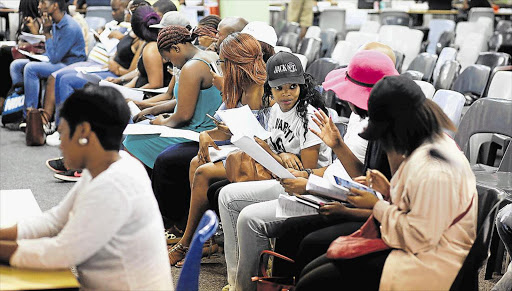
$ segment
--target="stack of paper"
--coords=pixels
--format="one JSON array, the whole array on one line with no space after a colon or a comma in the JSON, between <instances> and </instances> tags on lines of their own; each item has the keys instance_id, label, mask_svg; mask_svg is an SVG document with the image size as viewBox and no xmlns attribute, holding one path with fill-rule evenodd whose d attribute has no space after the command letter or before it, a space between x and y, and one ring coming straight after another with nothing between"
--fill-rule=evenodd
<instances>
[{"instance_id":1,"label":"stack of paper","mask_svg":"<svg viewBox=\"0 0 512 291\"><path fill-rule=\"evenodd\" d=\"M48 56L44 55L40 55L31 53L30 52L19 49L18 50L19 52L24 55L29 57L30 58L43 62L48 62L50 61Z\"/></svg>"},{"instance_id":2,"label":"stack of paper","mask_svg":"<svg viewBox=\"0 0 512 291\"><path fill-rule=\"evenodd\" d=\"M165 126L160 125L136 124L128 124L123 133L125 135L142 135L157 134L163 137L179 137L188 139L194 141L199 142L199 133L190 130L176 129Z\"/></svg>"},{"instance_id":3,"label":"stack of paper","mask_svg":"<svg viewBox=\"0 0 512 291\"><path fill-rule=\"evenodd\" d=\"M22 32L21 31L21 35L19 37L20 40L23 40L33 45L41 42L45 42L46 38L44 35L35 35L30 33Z\"/></svg>"},{"instance_id":4,"label":"stack of paper","mask_svg":"<svg viewBox=\"0 0 512 291\"><path fill-rule=\"evenodd\" d=\"M131 99L137 101L142 101L144 96L144 93L140 91L134 90L133 89L109 82L105 80L98 81L100 86L105 86L112 87L116 89L127 99ZM86 75L93 76L93 74L83 74Z\"/></svg>"}]
</instances>

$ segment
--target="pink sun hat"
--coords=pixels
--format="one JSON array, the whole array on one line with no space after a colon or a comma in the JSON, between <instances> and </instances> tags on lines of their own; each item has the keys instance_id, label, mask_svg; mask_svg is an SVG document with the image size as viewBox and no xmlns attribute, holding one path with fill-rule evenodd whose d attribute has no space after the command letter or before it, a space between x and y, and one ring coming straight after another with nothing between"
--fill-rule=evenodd
<instances>
[{"instance_id":1,"label":"pink sun hat","mask_svg":"<svg viewBox=\"0 0 512 291\"><path fill-rule=\"evenodd\" d=\"M347 101L364 110L368 110L368 101L370 93L374 85L381 79L386 76L394 76L399 75L392 60L386 54L373 50L364 50L355 54L351 60L347 68L340 69L331 71L326 77L322 85L325 90L333 90L339 99Z\"/></svg>"}]
</instances>

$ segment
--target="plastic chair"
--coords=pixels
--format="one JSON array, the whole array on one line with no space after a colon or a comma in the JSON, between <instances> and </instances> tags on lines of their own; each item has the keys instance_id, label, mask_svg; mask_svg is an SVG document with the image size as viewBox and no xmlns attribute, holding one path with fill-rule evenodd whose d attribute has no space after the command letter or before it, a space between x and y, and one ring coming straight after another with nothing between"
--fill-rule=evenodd
<instances>
[{"instance_id":1,"label":"plastic chair","mask_svg":"<svg viewBox=\"0 0 512 291\"><path fill-rule=\"evenodd\" d=\"M452 90L459 92L465 95L466 99L466 105L470 105L473 101L481 97L487 85L490 73L490 68L486 66L482 65L470 65L467 69L463 71L455 81Z\"/></svg>"},{"instance_id":2,"label":"plastic chair","mask_svg":"<svg viewBox=\"0 0 512 291\"><path fill-rule=\"evenodd\" d=\"M495 68L490 79L489 86L486 93L482 96L488 96L498 98L502 98L512 100L512 66L504 66Z\"/></svg>"},{"instance_id":3,"label":"plastic chair","mask_svg":"<svg viewBox=\"0 0 512 291\"><path fill-rule=\"evenodd\" d=\"M500 32L508 32L512 31L512 21L508 20L501 20L497 23L495 31Z\"/></svg>"},{"instance_id":4,"label":"plastic chair","mask_svg":"<svg viewBox=\"0 0 512 291\"><path fill-rule=\"evenodd\" d=\"M443 49L451 46L455 39L455 33L452 31L445 31L440 36L436 45L436 54L440 54Z\"/></svg>"},{"instance_id":5,"label":"plastic chair","mask_svg":"<svg viewBox=\"0 0 512 291\"><path fill-rule=\"evenodd\" d=\"M292 52L296 52L299 40L299 36L297 33L291 32L284 32L279 38L277 44L280 46L289 47Z\"/></svg>"},{"instance_id":6,"label":"plastic chair","mask_svg":"<svg viewBox=\"0 0 512 291\"><path fill-rule=\"evenodd\" d=\"M304 72L305 71L308 64L308 60L307 57L302 54L297 53L293 53L294 55L298 57L301 62Z\"/></svg>"},{"instance_id":7,"label":"plastic chair","mask_svg":"<svg viewBox=\"0 0 512 291\"><path fill-rule=\"evenodd\" d=\"M434 86L436 90L443 89L448 89L452 88L454 81L458 78L461 66L460 66L459 62L455 60L447 61L441 66L437 79L434 82Z\"/></svg>"},{"instance_id":8,"label":"plastic chair","mask_svg":"<svg viewBox=\"0 0 512 291\"><path fill-rule=\"evenodd\" d=\"M478 58L480 52L485 51L487 45L485 35L478 33L473 32L468 34L466 38L460 47L457 57L457 59L461 64L463 71L467 67L474 64Z\"/></svg>"},{"instance_id":9,"label":"plastic chair","mask_svg":"<svg viewBox=\"0 0 512 291\"><path fill-rule=\"evenodd\" d=\"M402 68L405 57L406 56L402 53L396 50L394 50L394 52L396 60L395 66L396 70L400 73Z\"/></svg>"},{"instance_id":10,"label":"plastic chair","mask_svg":"<svg viewBox=\"0 0 512 291\"><path fill-rule=\"evenodd\" d=\"M343 9L336 7L327 7L320 15L319 20L319 26L323 32L324 31L330 28L335 29L339 33L345 33L346 31L345 17L346 13L345 9Z\"/></svg>"},{"instance_id":11,"label":"plastic chair","mask_svg":"<svg viewBox=\"0 0 512 291\"><path fill-rule=\"evenodd\" d=\"M500 33L500 34L502 37L502 42L498 50L498 52L504 52L512 55L512 31L508 31L510 32Z\"/></svg>"},{"instance_id":12,"label":"plastic chair","mask_svg":"<svg viewBox=\"0 0 512 291\"><path fill-rule=\"evenodd\" d=\"M455 91L447 90L438 90L433 97L432 100L436 103L442 108L444 113L449 117L456 127L459 125L462 113L462 110L464 106L465 100L464 96L460 93Z\"/></svg>"},{"instance_id":13,"label":"plastic chair","mask_svg":"<svg viewBox=\"0 0 512 291\"><path fill-rule=\"evenodd\" d=\"M330 57L333 50L335 46L336 42L337 33L336 30L332 29L327 29L326 31L323 31L320 33L321 45L322 43L320 55L322 57Z\"/></svg>"},{"instance_id":14,"label":"plastic chair","mask_svg":"<svg viewBox=\"0 0 512 291\"><path fill-rule=\"evenodd\" d=\"M289 47L281 46L275 46L274 49L275 53L277 53L281 51L289 52L292 53L291 49Z\"/></svg>"},{"instance_id":15,"label":"plastic chair","mask_svg":"<svg viewBox=\"0 0 512 291\"><path fill-rule=\"evenodd\" d=\"M296 22L290 22L286 24L286 27L283 33L286 32L290 32L299 34L301 29L300 26L300 24Z\"/></svg>"},{"instance_id":16,"label":"plastic chair","mask_svg":"<svg viewBox=\"0 0 512 291\"><path fill-rule=\"evenodd\" d=\"M358 9L357 9L355 5L352 7L348 7L349 6L349 5L345 5L347 6L347 7L343 7L344 6L339 4L344 2L338 2L338 7L346 9L346 17L345 21L346 25L346 30L349 31L354 31L360 30L363 25L367 20L368 16L368 12L364 10Z\"/></svg>"},{"instance_id":17,"label":"plastic chair","mask_svg":"<svg viewBox=\"0 0 512 291\"><path fill-rule=\"evenodd\" d=\"M488 50L492 52L497 52L498 50L501 46L503 42L503 35L502 35L499 33L495 33L489 38L488 43Z\"/></svg>"},{"instance_id":18,"label":"plastic chair","mask_svg":"<svg viewBox=\"0 0 512 291\"><path fill-rule=\"evenodd\" d=\"M202 250L205 242L214 235L218 227L219 222L215 213L211 210L207 210L203 216L197 228L186 256L184 264L177 284L176 291L194 291L198 290L198 283L200 268L200 263L202 256Z\"/></svg>"},{"instance_id":19,"label":"plastic chair","mask_svg":"<svg viewBox=\"0 0 512 291\"><path fill-rule=\"evenodd\" d=\"M447 31L452 33L455 29L455 23L453 20L441 19L433 19L429 22L428 45L426 51L427 52L432 54L436 54L437 45L440 37L442 33Z\"/></svg>"},{"instance_id":20,"label":"plastic chair","mask_svg":"<svg viewBox=\"0 0 512 291\"><path fill-rule=\"evenodd\" d=\"M412 23L411 19L408 13L403 11L382 11L380 14L380 23L383 25L398 25L403 26L410 27Z\"/></svg>"},{"instance_id":21,"label":"plastic chair","mask_svg":"<svg viewBox=\"0 0 512 291\"><path fill-rule=\"evenodd\" d=\"M111 6L88 6L86 9L86 18L89 17L99 17L104 18L106 22L109 22L113 20L112 15L112 10Z\"/></svg>"},{"instance_id":22,"label":"plastic chair","mask_svg":"<svg viewBox=\"0 0 512 291\"><path fill-rule=\"evenodd\" d=\"M401 73L401 76L403 76L411 79L417 81L421 81L423 77L423 73L418 71L408 71Z\"/></svg>"},{"instance_id":23,"label":"plastic chair","mask_svg":"<svg viewBox=\"0 0 512 291\"><path fill-rule=\"evenodd\" d=\"M489 67L490 67L491 71L495 68L499 66L505 66L509 65L511 57L509 54L500 52L484 52L480 53L477 60L476 59L476 64L485 65Z\"/></svg>"},{"instance_id":24,"label":"plastic chair","mask_svg":"<svg viewBox=\"0 0 512 291\"><path fill-rule=\"evenodd\" d=\"M408 67L408 71L417 71L422 73L423 74L422 79L424 81L429 82L432 77L433 72L436 64L437 59L437 55L435 55L427 53L422 53L416 57Z\"/></svg>"},{"instance_id":25,"label":"plastic chair","mask_svg":"<svg viewBox=\"0 0 512 291\"><path fill-rule=\"evenodd\" d=\"M436 65L434 69L432 78L434 83L437 81L441 68L444 63L448 61L455 60L457 55L457 50L453 48L449 47L445 47L441 52L438 57L438 59Z\"/></svg>"},{"instance_id":26,"label":"plastic chair","mask_svg":"<svg viewBox=\"0 0 512 291\"><path fill-rule=\"evenodd\" d=\"M299 45L298 53L303 55L307 58L308 62L308 63L312 63L319 58L321 47L321 40L317 38L304 38L301 42L300 47Z\"/></svg>"},{"instance_id":27,"label":"plastic chair","mask_svg":"<svg viewBox=\"0 0 512 291\"><path fill-rule=\"evenodd\" d=\"M486 259L488 258L492 235L493 234L494 224L500 203L499 198L499 191L495 189L490 190L478 194L477 236L463 264L451 286L450 291L457 291L478 290L478 277L479 271Z\"/></svg>"},{"instance_id":28,"label":"plastic chair","mask_svg":"<svg viewBox=\"0 0 512 291\"><path fill-rule=\"evenodd\" d=\"M305 38L320 38L320 35L322 31L319 26L310 26L307 30L305 36Z\"/></svg>"},{"instance_id":29,"label":"plastic chair","mask_svg":"<svg viewBox=\"0 0 512 291\"><path fill-rule=\"evenodd\" d=\"M380 23L376 21L366 20L368 21L364 22L359 30L359 32L370 33L378 33L380 28Z\"/></svg>"},{"instance_id":30,"label":"plastic chair","mask_svg":"<svg viewBox=\"0 0 512 291\"><path fill-rule=\"evenodd\" d=\"M404 61L402 67L402 71L404 68L408 68L411 63L416 56L420 53L422 47L422 43L424 35L422 31L415 29L409 29L405 35L399 35L399 47L392 46L393 49L403 52L405 56Z\"/></svg>"},{"instance_id":31,"label":"plastic chair","mask_svg":"<svg viewBox=\"0 0 512 291\"><path fill-rule=\"evenodd\" d=\"M474 33L485 34L485 27L481 27L476 21L474 22L458 22L455 31L455 36L454 43L455 45L460 47L464 41L464 40L468 38L470 33Z\"/></svg>"},{"instance_id":32,"label":"plastic chair","mask_svg":"<svg viewBox=\"0 0 512 291\"><path fill-rule=\"evenodd\" d=\"M421 88L424 94L427 99L432 99L434 95L435 91L435 89L433 85L427 82L419 80L415 80L416 84Z\"/></svg>"},{"instance_id":33,"label":"plastic chair","mask_svg":"<svg viewBox=\"0 0 512 291\"><path fill-rule=\"evenodd\" d=\"M472 22L476 22L479 18L483 17L491 19L494 23L494 19L495 15L494 12L492 8L479 7L475 7L470 9L468 16L468 21Z\"/></svg>"},{"instance_id":34,"label":"plastic chair","mask_svg":"<svg viewBox=\"0 0 512 291\"><path fill-rule=\"evenodd\" d=\"M306 71L306 73L308 73L312 75L315 80L317 84L322 84L325 80L326 75L333 70L334 70L340 67L339 63L334 59L332 58L320 58L309 65Z\"/></svg>"},{"instance_id":35,"label":"plastic chair","mask_svg":"<svg viewBox=\"0 0 512 291\"><path fill-rule=\"evenodd\" d=\"M357 49L363 45L369 42L373 42L378 40L378 34L352 31L348 32L345 38L345 40L353 44L356 48Z\"/></svg>"},{"instance_id":36,"label":"plastic chair","mask_svg":"<svg viewBox=\"0 0 512 291\"><path fill-rule=\"evenodd\" d=\"M351 59L357 51L357 49L353 44L348 41L344 40L345 41L339 41L336 45L332 53L331 54L331 58L336 60L340 65L348 65Z\"/></svg>"},{"instance_id":37,"label":"plastic chair","mask_svg":"<svg viewBox=\"0 0 512 291\"><path fill-rule=\"evenodd\" d=\"M84 18L90 30L91 29L96 30L101 27L105 26L106 22L105 18L92 16L88 16Z\"/></svg>"}]
</instances>

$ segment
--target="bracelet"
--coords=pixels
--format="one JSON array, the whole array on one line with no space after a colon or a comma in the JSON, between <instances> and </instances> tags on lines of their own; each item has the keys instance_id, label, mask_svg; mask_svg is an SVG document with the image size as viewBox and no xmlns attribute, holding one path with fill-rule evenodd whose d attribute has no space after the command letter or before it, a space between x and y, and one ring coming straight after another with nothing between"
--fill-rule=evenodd
<instances>
[{"instance_id":1,"label":"bracelet","mask_svg":"<svg viewBox=\"0 0 512 291\"><path fill-rule=\"evenodd\" d=\"M303 170L308 174L308 179L309 177L313 172L312 169L307 168Z\"/></svg>"}]
</instances>

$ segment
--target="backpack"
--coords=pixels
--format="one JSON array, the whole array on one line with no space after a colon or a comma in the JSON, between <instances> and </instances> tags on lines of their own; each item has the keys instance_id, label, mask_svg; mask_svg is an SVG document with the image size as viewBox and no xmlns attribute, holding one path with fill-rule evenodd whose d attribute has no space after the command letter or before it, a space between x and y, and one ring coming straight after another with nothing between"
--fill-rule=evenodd
<instances>
[{"instance_id":1,"label":"backpack","mask_svg":"<svg viewBox=\"0 0 512 291\"><path fill-rule=\"evenodd\" d=\"M13 85L11 89L9 90L8 95L4 103L2 115L2 123L5 127L6 124L13 123L21 122L23 119L23 113L25 97L24 92L24 87L22 82Z\"/></svg>"}]
</instances>

